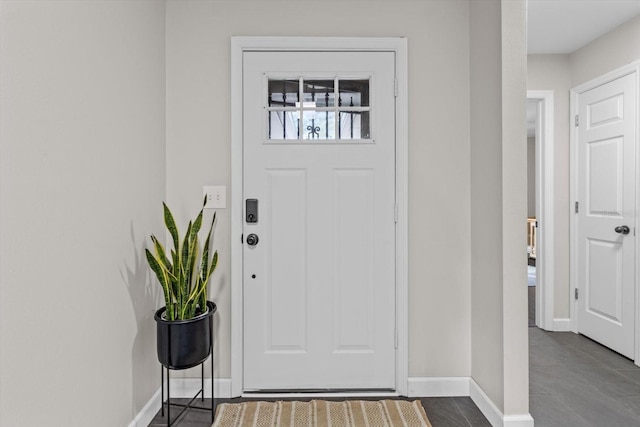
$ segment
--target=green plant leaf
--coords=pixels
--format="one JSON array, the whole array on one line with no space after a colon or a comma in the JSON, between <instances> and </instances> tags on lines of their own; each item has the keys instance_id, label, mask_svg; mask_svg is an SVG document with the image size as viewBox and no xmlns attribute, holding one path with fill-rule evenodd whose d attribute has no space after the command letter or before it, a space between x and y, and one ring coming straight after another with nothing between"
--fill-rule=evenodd
<instances>
[{"instance_id":1,"label":"green plant leaf","mask_svg":"<svg viewBox=\"0 0 640 427\"><path fill-rule=\"evenodd\" d=\"M206 281L209 265L209 255L210 241L214 227L216 219L216 213L214 213L209 231L207 235L203 249L201 267L200 275L202 279Z\"/></svg>"},{"instance_id":2,"label":"green plant leaf","mask_svg":"<svg viewBox=\"0 0 640 427\"><path fill-rule=\"evenodd\" d=\"M179 234L178 229L173 216L170 210L163 201L164 220L167 228L173 240L175 250L179 253Z\"/></svg>"},{"instance_id":3,"label":"green plant leaf","mask_svg":"<svg viewBox=\"0 0 640 427\"><path fill-rule=\"evenodd\" d=\"M193 238L193 236L197 235L201 228L203 220L203 210L201 210L195 221L194 221L192 229L190 238Z\"/></svg>"},{"instance_id":4,"label":"green plant leaf","mask_svg":"<svg viewBox=\"0 0 640 427\"><path fill-rule=\"evenodd\" d=\"M209 272L207 278L208 280L213 273L217 265L218 259L218 253L216 250L213 256L211 263Z\"/></svg>"},{"instance_id":5,"label":"green plant leaf","mask_svg":"<svg viewBox=\"0 0 640 427\"><path fill-rule=\"evenodd\" d=\"M188 267L187 286L187 292L190 293L193 285L193 278L195 271L195 267L196 259L198 255L198 237L199 236L195 235L191 243L189 253Z\"/></svg>"},{"instance_id":6,"label":"green plant leaf","mask_svg":"<svg viewBox=\"0 0 640 427\"><path fill-rule=\"evenodd\" d=\"M164 247L154 235L151 235L151 239L153 243L158 259L167 271L172 271L173 267L171 263L166 256Z\"/></svg>"},{"instance_id":7,"label":"green plant leaf","mask_svg":"<svg viewBox=\"0 0 640 427\"><path fill-rule=\"evenodd\" d=\"M213 232L216 216L215 211L203 249L200 248L198 235L203 223L204 206L207 198L203 198L203 208L202 208L194 221L190 221L182 240L173 216L167 205L163 203L165 225L170 234L173 241L173 247L169 253L170 258L161 242L153 234L151 238L155 254L145 248L148 262L161 284L164 293L167 319L171 320L192 318L197 312L199 306L203 312L207 309L206 304L207 285L213 272L216 268L218 256L217 251L210 257Z\"/></svg>"},{"instance_id":8,"label":"green plant leaf","mask_svg":"<svg viewBox=\"0 0 640 427\"><path fill-rule=\"evenodd\" d=\"M165 298L165 305L167 308L167 316L169 320L174 320L174 315L173 310L169 310L172 304L170 297L170 293L168 283L168 278L157 259L153 255L148 249L145 249L146 257L149 265L152 270L156 275L163 289Z\"/></svg>"},{"instance_id":9,"label":"green plant leaf","mask_svg":"<svg viewBox=\"0 0 640 427\"><path fill-rule=\"evenodd\" d=\"M181 257L181 261L183 269L186 270L186 268L188 264L188 258L190 247L190 237L192 226L192 222L190 221L188 225L182 245Z\"/></svg>"}]
</instances>

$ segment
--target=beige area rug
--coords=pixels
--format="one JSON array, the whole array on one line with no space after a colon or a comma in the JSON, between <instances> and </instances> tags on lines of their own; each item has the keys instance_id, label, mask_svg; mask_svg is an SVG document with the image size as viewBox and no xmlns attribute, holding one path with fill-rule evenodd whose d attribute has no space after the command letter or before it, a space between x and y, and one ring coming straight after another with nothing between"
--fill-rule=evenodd
<instances>
[{"instance_id":1,"label":"beige area rug","mask_svg":"<svg viewBox=\"0 0 640 427\"><path fill-rule=\"evenodd\" d=\"M217 409L213 427L355 427L432 427L419 400L413 401L392 400L372 401L353 400L349 401L332 401L314 400L309 402L291 401L266 402L260 401L246 402L234 404L220 404Z\"/></svg>"}]
</instances>

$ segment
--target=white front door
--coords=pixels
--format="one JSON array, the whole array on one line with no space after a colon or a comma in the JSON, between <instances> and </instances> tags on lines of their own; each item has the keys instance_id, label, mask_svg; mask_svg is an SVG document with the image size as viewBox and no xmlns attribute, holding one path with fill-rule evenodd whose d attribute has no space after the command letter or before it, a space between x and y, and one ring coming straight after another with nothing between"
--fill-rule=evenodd
<instances>
[{"instance_id":1,"label":"white front door","mask_svg":"<svg viewBox=\"0 0 640 427\"><path fill-rule=\"evenodd\" d=\"M577 95L579 122L576 135L578 150L578 216L577 220L578 246L578 332L591 338L630 358L635 357L635 282L636 152L636 101L635 74L630 74Z\"/></svg>"},{"instance_id":2,"label":"white front door","mask_svg":"<svg viewBox=\"0 0 640 427\"><path fill-rule=\"evenodd\" d=\"M244 390L395 389L395 101L394 96L395 60L392 52L245 52L243 58L243 195L245 200L243 265L244 335Z\"/></svg>"}]
</instances>

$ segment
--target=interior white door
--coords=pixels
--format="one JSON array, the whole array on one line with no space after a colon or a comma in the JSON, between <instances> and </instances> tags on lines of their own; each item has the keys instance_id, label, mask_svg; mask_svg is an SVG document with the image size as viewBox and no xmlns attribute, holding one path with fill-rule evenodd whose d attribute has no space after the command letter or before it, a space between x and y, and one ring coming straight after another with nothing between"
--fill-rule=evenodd
<instances>
[{"instance_id":1,"label":"interior white door","mask_svg":"<svg viewBox=\"0 0 640 427\"><path fill-rule=\"evenodd\" d=\"M578 160L578 199L579 203L578 222L578 331L628 357L633 358L635 350L635 286L636 134L636 101L635 74L630 74L580 94L578 100L579 124L577 128Z\"/></svg>"},{"instance_id":2,"label":"interior white door","mask_svg":"<svg viewBox=\"0 0 640 427\"><path fill-rule=\"evenodd\" d=\"M244 358L244 390L395 389L395 138L394 53L387 52L245 52L243 60L243 193L245 200L243 266Z\"/></svg>"}]
</instances>

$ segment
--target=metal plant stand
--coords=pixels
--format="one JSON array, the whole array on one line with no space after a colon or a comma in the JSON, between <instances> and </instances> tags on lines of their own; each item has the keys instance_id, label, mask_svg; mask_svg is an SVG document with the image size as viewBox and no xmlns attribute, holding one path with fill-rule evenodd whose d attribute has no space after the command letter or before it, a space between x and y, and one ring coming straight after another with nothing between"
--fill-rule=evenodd
<instances>
[{"instance_id":1,"label":"metal plant stand","mask_svg":"<svg viewBox=\"0 0 640 427\"><path fill-rule=\"evenodd\" d=\"M165 410L165 402L167 409L167 426L169 427L178 420L187 409L191 409L211 411L211 421L213 424L215 412L214 388L213 373L213 353L209 357L210 359L212 376L211 387L211 408L192 406L193 403L199 396L202 403L204 400L204 361L201 365L201 387L193 398L186 404L170 402L170 379L169 370L170 369L161 364L161 387L162 391L161 416L164 417ZM171 406L177 406L182 408L172 423L171 420ZM164 399L164 384L165 370L167 371L166 375L167 379L167 400Z\"/></svg>"},{"instance_id":2,"label":"metal plant stand","mask_svg":"<svg viewBox=\"0 0 640 427\"><path fill-rule=\"evenodd\" d=\"M169 370L180 370L187 369L190 367L177 367L161 363L161 416L165 417L165 405L166 403L167 421L167 426L169 427L176 423L187 409L203 410L211 412L211 422L213 423L215 415L214 380L214 360L213 351L214 341L212 317L210 317L210 326L211 338L208 358L210 359L211 371L211 407L192 406L193 402L199 397L201 402L204 402L204 366L206 358L200 363L201 369L201 387L195 395L187 404L173 403L170 400L170 375ZM177 406L182 408L173 421L171 421L171 406ZM166 369L166 379L167 385L166 389L167 399L165 402L165 389L164 385L165 371ZM171 340L168 340L169 344L169 354L171 354ZM215 312L215 306L214 304L212 312Z\"/></svg>"}]
</instances>

